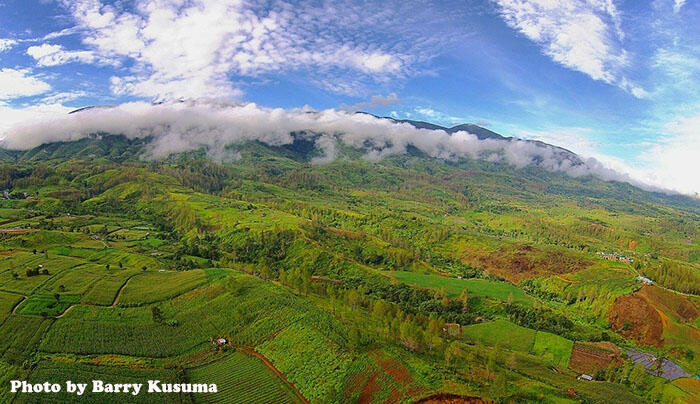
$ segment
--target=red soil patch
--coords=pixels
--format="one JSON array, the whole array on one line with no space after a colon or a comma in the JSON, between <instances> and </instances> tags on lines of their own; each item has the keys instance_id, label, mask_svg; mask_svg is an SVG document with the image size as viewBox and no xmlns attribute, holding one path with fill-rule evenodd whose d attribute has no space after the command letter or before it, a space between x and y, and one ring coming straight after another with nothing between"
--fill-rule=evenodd
<instances>
[{"instance_id":1,"label":"red soil patch","mask_svg":"<svg viewBox=\"0 0 700 404\"><path fill-rule=\"evenodd\" d=\"M413 378L406 368L400 363L396 361L378 353L371 353L370 356L382 369L385 372L398 384L402 386L407 386L413 382Z\"/></svg>"},{"instance_id":2,"label":"red soil patch","mask_svg":"<svg viewBox=\"0 0 700 404\"><path fill-rule=\"evenodd\" d=\"M473 264L483 267L493 274L498 275L514 283L537 276L542 276L573 273L587 268L593 262L577 257L571 253L555 250L544 250L528 245L518 245L514 246L508 245L491 252L475 249L469 251L470 255L463 258Z\"/></svg>"},{"instance_id":3,"label":"red soil patch","mask_svg":"<svg viewBox=\"0 0 700 404\"><path fill-rule=\"evenodd\" d=\"M330 227L326 227L325 230L338 236L344 238L348 240L354 240L361 239L365 237L366 236L362 233L346 230Z\"/></svg>"},{"instance_id":4,"label":"red soil patch","mask_svg":"<svg viewBox=\"0 0 700 404\"><path fill-rule=\"evenodd\" d=\"M644 298L635 294L618 297L609 310L609 320L612 329L618 332L627 338L631 339L640 344L649 345L659 347L663 347L663 321L661 316L657 310Z\"/></svg>"},{"instance_id":5,"label":"red soil patch","mask_svg":"<svg viewBox=\"0 0 700 404\"><path fill-rule=\"evenodd\" d=\"M650 304L676 319L686 322L692 322L700 316L700 310L687 297L656 286L650 286L648 285L641 288L636 294L646 299Z\"/></svg>"},{"instance_id":6,"label":"red soil patch","mask_svg":"<svg viewBox=\"0 0 700 404\"><path fill-rule=\"evenodd\" d=\"M612 361L621 362L621 357L619 349L613 343L598 342L600 343L576 343L573 348L569 364L569 368L577 372L582 373L594 374L598 369L607 369Z\"/></svg>"},{"instance_id":7,"label":"red soil patch","mask_svg":"<svg viewBox=\"0 0 700 404\"><path fill-rule=\"evenodd\" d=\"M478 397L462 396L451 394L444 393L440 393L418 400L413 404L497 404L492 401L488 401Z\"/></svg>"},{"instance_id":8,"label":"red soil patch","mask_svg":"<svg viewBox=\"0 0 700 404\"><path fill-rule=\"evenodd\" d=\"M379 373L375 372L364 386L363 390L358 402L361 403L369 403L373 402L374 395L381 389L379 384L377 382L377 378L379 377Z\"/></svg>"},{"instance_id":9,"label":"red soil patch","mask_svg":"<svg viewBox=\"0 0 700 404\"><path fill-rule=\"evenodd\" d=\"M38 229L0 229L0 234L18 235L23 234L38 232Z\"/></svg>"}]
</instances>

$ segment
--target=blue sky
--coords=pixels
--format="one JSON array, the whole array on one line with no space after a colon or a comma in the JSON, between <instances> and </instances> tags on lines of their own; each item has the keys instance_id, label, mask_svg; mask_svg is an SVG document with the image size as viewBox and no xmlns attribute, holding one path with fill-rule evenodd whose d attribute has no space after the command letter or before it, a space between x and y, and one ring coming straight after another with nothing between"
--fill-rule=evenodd
<instances>
[{"instance_id":1,"label":"blue sky","mask_svg":"<svg viewBox=\"0 0 700 404\"><path fill-rule=\"evenodd\" d=\"M282 1L126 0L114 1L80 0L64 1L0 0L0 133L26 121L87 105L159 100L209 98L256 103L267 107L361 110L402 118L425 120L449 126L471 121L506 135L543 140L593 158L643 181L688 193L700 192L700 22L700 3L695 0L587 0L345 1Z\"/></svg>"}]
</instances>

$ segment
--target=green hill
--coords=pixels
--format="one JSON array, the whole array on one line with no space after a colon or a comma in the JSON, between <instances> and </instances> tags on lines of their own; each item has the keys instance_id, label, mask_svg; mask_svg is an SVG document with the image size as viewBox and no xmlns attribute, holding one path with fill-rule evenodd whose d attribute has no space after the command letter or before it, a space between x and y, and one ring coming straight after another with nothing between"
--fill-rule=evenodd
<instances>
[{"instance_id":1,"label":"green hill","mask_svg":"<svg viewBox=\"0 0 700 404\"><path fill-rule=\"evenodd\" d=\"M362 159L363 151L339 144L337 159L320 164L313 139L321 134L298 133L291 144L275 147L256 141L228 146L223 160L209 160L210 150L202 149L149 160L150 140L104 134L70 142L46 144L27 151L0 151L0 181L8 196L0 201L0 336L0 368L3 374L0 401L33 402L44 398L10 394L8 376L39 382L47 377L83 380L91 371L130 381L153 375L179 383L200 383L209 377L222 383L221 393L177 395L179 402L229 402L270 397L294 403L300 395L310 402L410 402L442 392L505 402L667 402L675 397L691 402L692 396L677 387L693 381L670 382L634 366L621 348L633 348L664 356L692 374L700 373L700 202L688 197L649 192L621 182L607 182L592 176L574 178L533 165L522 168L476 159L440 160L409 146L408 153L375 160ZM468 130L483 139L501 136L475 126L456 126L448 131ZM576 380L580 364L597 370L595 381ZM637 276L649 277L656 284L643 287ZM86 396L86 402L100 402L100 396Z\"/></svg>"}]
</instances>

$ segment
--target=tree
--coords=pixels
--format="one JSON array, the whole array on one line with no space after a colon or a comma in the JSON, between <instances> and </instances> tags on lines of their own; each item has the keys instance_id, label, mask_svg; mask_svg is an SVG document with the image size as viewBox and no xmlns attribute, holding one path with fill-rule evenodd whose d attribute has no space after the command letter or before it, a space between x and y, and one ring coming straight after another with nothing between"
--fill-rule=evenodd
<instances>
[{"instance_id":1,"label":"tree","mask_svg":"<svg viewBox=\"0 0 700 404\"><path fill-rule=\"evenodd\" d=\"M110 268L110 264L106 264L106 266L105 266L108 271Z\"/></svg>"},{"instance_id":2,"label":"tree","mask_svg":"<svg viewBox=\"0 0 700 404\"><path fill-rule=\"evenodd\" d=\"M60 299L60 295L59 293L55 293L54 296L55 300L58 302Z\"/></svg>"},{"instance_id":3,"label":"tree","mask_svg":"<svg viewBox=\"0 0 700 404\"><path fill-rule=\"evenodd\" d=\"M501 371L498 374L495 381L492 385L490 390L490 394L491 398L497 401L501 401L501 400L507 393L507 383L506 376L505 372Z\"/></svg>"},{"instance_id":4,"label":"tree","mask_svg":"<svg viewBox=\"0 0 700 404\"><path fill-rule=\"evenodd\" d=\"M460 355L462 351L457 341L453 341L455 342L450 343L445 350L444 357L445 361L448 366L453 365L455 361Z\"/></svg>"},{"instance_id":5,"label":"tree","mask_svg":"<svg viewBox=\"0 0 700 404\"><path fill-rule=\"evenodd\" d=\"M361 337L359 329L355 323L353 322L349 330L348 337L349 344L353 349L357 349L360 345Z\"/></svg>"},{"instance_id":6,"label":"tree","mask_svg":"<svg viewBox=\"0 0 700 404\"><path fill-rule=\"evenodd\" d=\"M161 310L156 306L152 306L152 315L153 321L157 323L161 323L163 320L163 314Z\"/></svg>"},{"instance_id":7,"label":"tree","mask_svg":"<svg viewBox=\"0 0 700 404\"><path fill-rule=\"evenodd\" d=\"M467 315L469 307L468 302L469 297L468 294L467 289L464 289L460 295L459 298L460 303L461 301L462 309L462 313Z\"/></svg>"},{"instance_id":8,"label":"tree","mask_svg":"<svg viewBox=\"0 0 700 404\"><path fill-rule=\"evenodd\" d=\"M63 285L59 285L59 288L58 288L60 292L64 292L65 290L65 286Z\"/></svg>"},{"instance_id":9,"label":"tree","mask_svg":"<svg viewBox=\"0 0 700 404\"><path fill-rule=\"evenodd\" d=\"M629 375L629 382L636 388L643 388L646 380L646 370L644 366L641 362L637 362L634 366L632 370Z\"/></svg>"}]
</instances>

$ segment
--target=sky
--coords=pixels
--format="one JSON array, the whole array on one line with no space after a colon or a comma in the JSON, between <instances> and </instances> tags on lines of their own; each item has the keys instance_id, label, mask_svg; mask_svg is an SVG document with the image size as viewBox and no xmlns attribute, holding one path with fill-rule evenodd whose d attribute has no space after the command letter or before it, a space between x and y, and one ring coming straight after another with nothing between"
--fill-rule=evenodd
<instances>
[{"instance_id":1,"label":"sky","mask_svg":"<svg viewBox=\"0 0 700 404\"><path fill-rule=\"evenodd\" d=\"M0 137L26 123L61 115L87 105L115 105L143 102L205 99L257 105L267 108L360 111L406 119L424 120L448 126L471 122L508 136L540 140L570 149L641 182L693 195L700 193L700 0L463 0L459 1L387 0L288 1L186 0L0 0Z\"/></svg>"}]
</instances>

